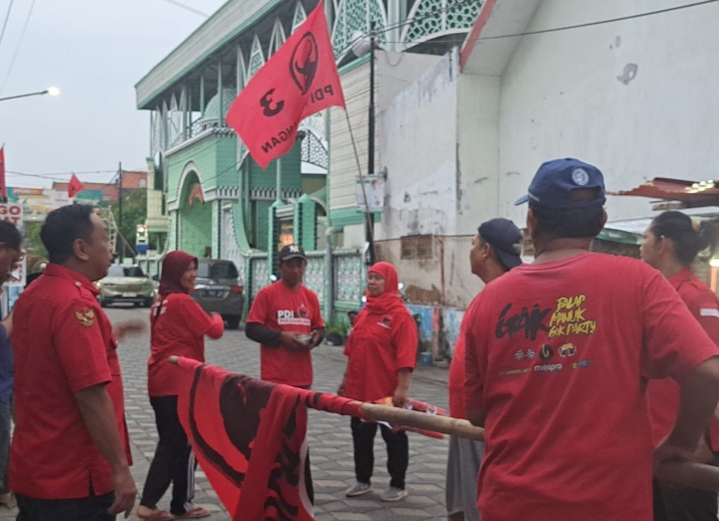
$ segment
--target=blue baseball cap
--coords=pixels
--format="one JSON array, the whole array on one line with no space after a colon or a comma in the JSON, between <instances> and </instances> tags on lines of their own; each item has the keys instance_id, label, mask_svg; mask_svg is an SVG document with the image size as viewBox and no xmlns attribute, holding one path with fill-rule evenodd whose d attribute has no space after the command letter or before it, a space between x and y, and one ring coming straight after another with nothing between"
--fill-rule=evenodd
<instances>
[{"instance_id":1,"label":"blue baseball cap","mask_svg":"<svg viewBox=\"0 0 719 521\"><path fill-rule=\"evenodd\" d=\"M521 255L522 251L523 237L522 233L519 229L512 221L502 218L496 218L486 222L479 226L478 233L485 241L491 245L499 260L508 270L518 266L522 263Z\"/></svg>"},{"instance_id":2,"label":"blue baseball cap","mask_svg":"<svg viewBox=\"0 0 719 521\"><path fill-rule=\"evenodd\" d=\"M520 205L528 202L532 206L553 210L585 209L602 207L606 201L606 196L603 175L597 167L574 158L565 158L548 161L541 165L530 184L527 194L516 201L514 205ZM594 200L572 200L571 195L575 189L598 189Z\"/></svg>"}]
</instances>

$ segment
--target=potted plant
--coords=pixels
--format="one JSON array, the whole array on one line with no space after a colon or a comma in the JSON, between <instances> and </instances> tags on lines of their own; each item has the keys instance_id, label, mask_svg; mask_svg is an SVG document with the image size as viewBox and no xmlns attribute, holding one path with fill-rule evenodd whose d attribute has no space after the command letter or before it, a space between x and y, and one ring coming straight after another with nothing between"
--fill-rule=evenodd
<instances>
[{"instance_id":1,"label":"potted plant","mask_svg":"<svg viewBox=\"0 0 719 521\"><path fill-rule=\"evenodd\" d=\"M335 321L328 324L326 328L326 334L325 341L327 345L340 346L345 345L349 330L349 324L344 321Z\"/></svg>"}]
</instances>

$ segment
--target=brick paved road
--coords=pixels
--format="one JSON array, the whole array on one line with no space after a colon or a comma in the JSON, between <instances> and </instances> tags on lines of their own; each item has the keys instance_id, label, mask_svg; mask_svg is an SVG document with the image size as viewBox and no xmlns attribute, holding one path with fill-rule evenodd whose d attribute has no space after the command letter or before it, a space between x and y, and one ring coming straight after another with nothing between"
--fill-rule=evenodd
<instances>
[{"instance_id":1,"label":"brick paved road","mask_svg":"<svg viewBox=\"0 0 719 521\"><path fill-rule=\"evenodd\" d=\"M310 410L309 440L316 497L315 515L318 521L386 521L401 520L424 521L444 519L444 486L447 446L447 440L436 440L410 433L410 465L407 478L408 497L395 505L379 502L379 493L389 484L384 443L378 433L375 446L375 474L373 478L375 493L352 499L344 497L344 490L354 482L352 442L348 418ZM125 383L128 423L135 462L133 470L138 487L142 487L157 440L153 414L146 392L146 363L149 350L148 335L128 338L119 348ZM206 342L207 361L229 370L257 377L259 373L259 347L247 340L243 331L228 331L221 340ZM338 347L321 346L314 351L315 389L335 392L345 368L345 359ZM419 368L413 379L410 396L447 408L446 370L434 368ZM213 511L210 521L229 520L228 516L202 473L198 468L195 503ZM113 308L107 311L113 322L147 317L147 309ZM0 520L14 519L16 510L0 507ZM166 497L159 506L168 509L170 500Z\"/></svg>"}]
</instances>

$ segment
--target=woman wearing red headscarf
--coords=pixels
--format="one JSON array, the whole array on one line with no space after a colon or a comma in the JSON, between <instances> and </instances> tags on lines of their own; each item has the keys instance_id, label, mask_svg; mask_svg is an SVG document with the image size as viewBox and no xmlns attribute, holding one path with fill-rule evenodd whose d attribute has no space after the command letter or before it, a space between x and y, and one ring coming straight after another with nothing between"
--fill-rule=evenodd
<instances>
[{"instance_id":1,"label":"woman wearing red headscarf","mask_svg":"<svg viewBox=\"0 0 719 521\"><path fill-rule=\"evenodd\" d=\"M209 517L211 512L193 505L195 460L177 413L177 392L174 381L174 368L166 360L171 355L178 355L204 362L204 337L220 338L225 330L221 316L217 314L208 315L187 293L193 291L197 274L197 259L184 251L175 251L168 254L163 261L159 292L160 298L151 310L151 354L148 364L148 389L151 404L155 412L159 442L144 487L142 498L137 514L140 519L155 521ZM158 509L157 504L172 483L173 487L170 512Z\"/></svg>"},{"instance_id":2,"label":"woman wearing red headscarf","mask_svg":"<svg viewBox=\"0 0 719 521\"><path fill-rule=\"evenodd\" d=\"M398 277L395 268L390 263L380 262L371 267L369 271L365 306L358 315L344 352L348 359L348 364L343 381L338 390L339 395L362 401L369 402L392 396L394 406L403 407L408 393L411 373L415 365L418 337L417 327L411 315L398 294ZM378 424L352 418L351 425L353 435L356 483L345 492L349 498L372 492L370 481L374 463L373 446ZM387 467L391 477L390 488L380 497L384 501L398 501L406 497L405 478L409 460L407 435L404 431L394 432L384 425L380 425L382 436L387 445L388 459Z\"/></svg>"}]
</instances>

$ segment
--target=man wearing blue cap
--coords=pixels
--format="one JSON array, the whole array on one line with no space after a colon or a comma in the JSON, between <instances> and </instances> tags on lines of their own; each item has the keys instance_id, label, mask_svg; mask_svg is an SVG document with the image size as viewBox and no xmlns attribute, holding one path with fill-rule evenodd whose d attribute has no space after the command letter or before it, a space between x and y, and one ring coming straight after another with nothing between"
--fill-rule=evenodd
<instances>
[{"instance_id":1,"label":"man wearing blue cap","mask_svg":"<svg viewBox=\"0 0 719 521\"><path fill-rule=\"evenodd\" d=\"M477 507L477 493L476 482L484 450L484 443L455 436L450 436L446 483L446 507L449 521L479 521L480 517ZM506 219L498 218L483 222L473 240L470 255L470 264L472 272L487 284L522 264L521 258L523 235L514 223ZM467 418L464 402L465 358L465 348L464 333L467 327L467 321L463 320L450 367L448 383L450 415L455 418Z\"/></svg>"},{"instance_id":2,"label":"man wearing blue cap","mask_svg":"<svg viewBox=\"0 0 719 521\"><path fill-rule=\"evenodd\" d=\"M652 521L652 465L668 459L691 459L719 398L719 350L699 325L661 273L634 259L590 252L593 241L606 223L604 178L598 168L575 159L559 159L542 164L519 204L529 203L527 224L537 255L533 264L519 266L486 287L473 302L467 320L465 401L470 422L485 426L486 451L479 478L479 506L483 520L532 519L536 521ZM681 384L681 409L673 431L654 453L645 395L646 379L672 377Z\"/></svg>"}]
</instances>

